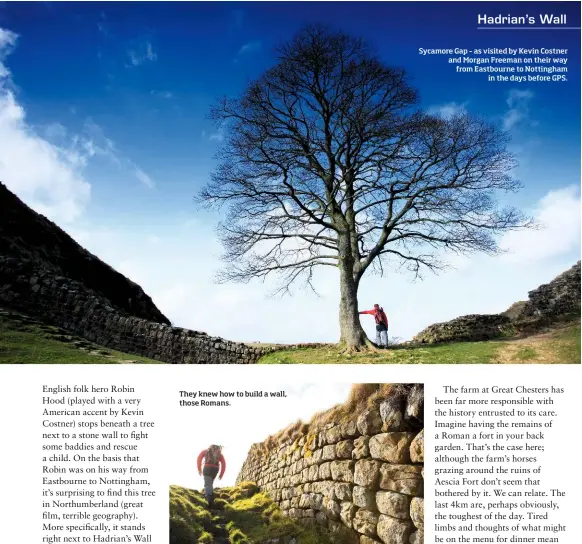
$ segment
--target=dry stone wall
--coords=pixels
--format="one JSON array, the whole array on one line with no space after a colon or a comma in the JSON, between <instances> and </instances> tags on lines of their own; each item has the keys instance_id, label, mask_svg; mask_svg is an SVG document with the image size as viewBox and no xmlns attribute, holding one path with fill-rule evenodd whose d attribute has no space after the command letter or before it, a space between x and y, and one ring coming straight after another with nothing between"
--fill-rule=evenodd
<instances>
[{"instance_id":1,"label":"dry stone wall","mask_svg":"<svg viewBox=\"0 0 582 544\"><path fill-rule=\"evenodd\" d=\"M322 430L282 444L267 450L259 445L254 445L236 481L253 481L275 501L286 515L306 523L322 525L332 532L341 533L353 544L422 544L424 536L423 499L424 494L423 387L416 384L407 396L396 395L386 399L374 408L366 410L356 418L327 424Z\"/></svg>"},{"instance_id":2,"label":"dry stone wall","mask_svg":"<svg viewBox=\"0 0 582 544\"><path fill-rule=\"evenodd\" d=\"M210 336L204 333L171 326L133 316L119 308L115 308L109 300L76 281L43 268L36 267L34 263L0 255L0 304L14 310L18 310L62 328L97 344L124 352L143 356L169 363L208 363L217 364L230 363L239 364L254 363L264 354L264 350Z\"/></svg>"}]
</instances>

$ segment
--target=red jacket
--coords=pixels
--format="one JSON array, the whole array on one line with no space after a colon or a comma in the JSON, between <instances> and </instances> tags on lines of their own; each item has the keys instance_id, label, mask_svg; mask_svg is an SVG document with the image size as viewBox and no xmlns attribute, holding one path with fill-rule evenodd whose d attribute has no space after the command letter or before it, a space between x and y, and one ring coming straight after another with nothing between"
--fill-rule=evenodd
<instances>
[{"instance_id":1,"label":"red jacket","mask_svg":"<svg viewBox=\"0 0 582 544\"><path fill-rule=\"evenodd\" d=\"M376 324L380 324L383 323L387 328L388 326L388 319L385 313L382 308L377 309L379 310L374 309L365 311L361 311L358 313L363 314L367 314L374 315Z\"/></svg>"},{"instance_id":2,"label":"red jacket","mask_svg":"<svg viewBox=\"0 0 582 544\"><path fill-rule=\"evenodd\" d=\"M221 453L218 460L218 464L205 464L205 466L218 468L220 465L220 471L219 478L222 478L226 468L226 463L225 459ZM202 462L204 459L208 450L204 449L199 455L197 459L197 467L199 472L203 471L202 470Z\"/></svg>"}]
</instances>

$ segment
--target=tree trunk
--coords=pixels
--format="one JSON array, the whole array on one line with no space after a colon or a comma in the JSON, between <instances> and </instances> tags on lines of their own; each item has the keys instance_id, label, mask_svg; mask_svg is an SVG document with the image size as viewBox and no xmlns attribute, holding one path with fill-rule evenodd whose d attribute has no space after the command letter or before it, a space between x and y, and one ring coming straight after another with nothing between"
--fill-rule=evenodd
<instances>
[{"instance_id":1,"label":"tree trunk","mask_svg":"<svg viewBox=\"0 0 582 544\"><path fill-rule=\"evenodd\" d=\"M367 345L371 345L361 325L358 310L358 305L357 294L359 283L353 279L353 269L345 259L340 259L340 310L339 314L340 330L341 335L340 341L349 351L357 351Z\"/></svg>"}]
</instances>

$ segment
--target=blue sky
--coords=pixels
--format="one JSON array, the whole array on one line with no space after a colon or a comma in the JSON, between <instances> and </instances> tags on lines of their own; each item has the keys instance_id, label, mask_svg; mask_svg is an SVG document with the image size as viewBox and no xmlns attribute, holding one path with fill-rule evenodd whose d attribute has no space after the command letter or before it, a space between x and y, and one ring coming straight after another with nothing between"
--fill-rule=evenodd
<instances>
[{"instance_id":1,"label":"blue sky","mask_svg":"<svg viewBox=\"0 0 582 544\"><path fill-rule=\"evenodd\" d=\"M293 298L270 299L273 284L215 285L211 278L221 265L214 229L219 216L198 210L191 200L199 187L206 182L225 134L205 120L209 107L217 97L238 95L252 79L275 62L274 47L294 34L303 24L321 22L368 40L387 63L406 68L420 94L422 107L441 114L463 110L488 118L511 133L520 164L515 173L525 188L510 201L544 221L543 231L511 234L501 242L510 252L504 257L451 258L457 270L414 284L404 275L366 279L361 290L361 307L380 301L391 319L391 335L408 338L427 324L464 314L499 311L580 259L580 34L578 30L477 31L477 14L568 13L568 26L580 26L580 4L559 2L303 3L0 3L0 179L33 207L51 218L89 249L142 285L166 314L178 324L234 339L290 342L332 340L337 336L337 276L332 272L319 275L319 298L299 290ZM444 57L419 56L418 48L550 47L568 49L568 83L487 83L485 74L456 74ZM298 316L283 327L269 315L282 313ZM225 321L225 304L233 316Z\"/></svg>"}]
</instances>

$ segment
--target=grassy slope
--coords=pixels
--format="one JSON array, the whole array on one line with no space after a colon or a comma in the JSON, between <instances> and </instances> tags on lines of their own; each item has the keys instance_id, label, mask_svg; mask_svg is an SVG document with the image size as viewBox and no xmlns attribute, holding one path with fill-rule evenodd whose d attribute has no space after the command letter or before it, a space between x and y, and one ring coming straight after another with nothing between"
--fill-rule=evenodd
<instances>
[{"instance_id":1,"label":"grassy slope","mask_svg":"<svg viewBox=\"0 0 582 544\"><path fill-rule=\"evenodd\" d=\"M0 364L66 364L91 363L95 364L104 363L161 363L147 358L123 353L93 344L80 338L74 337L56 327L46 325L26 316L12 312L1 311L0 316Z\"/></svg>"},{"instance_id":2,"label":"grassy slope","mask_svg":"<svg viewBox=\"0 0 582 544\"><path fill-rule=\"evenodd\" d=\"M313 348L279 351L264 356L259 362L263 364L292 364L296 363L313 364L344 364L348 363L369 364L391 364L414 363L434 364L455 363L581 363L580 340L580 323L576 322L558 328L553 331L518 340L505 340L481 342L464 342L430 346L388 349L377 352L367 352L352 354L342 354L338 348Z\"/></svg>"},{"instance_id":3,"label":"grassy slope","mask_svg":"<svg viewBox=\"0 0 582 544\"><path fill-rule=\"evenodd\" d=\"M271 539L289 536L300 537L301 544L331 544L329 537L315 528L307 528L284 516L273 501L258 490L254 483L244 482L234 487L216 489L215 509L209 510L206 501L200 492L177 486L170 486L170 544L258 544ZM341 544L341 537L333 540L337 544Z\"/></svg>"}]
</instances>

